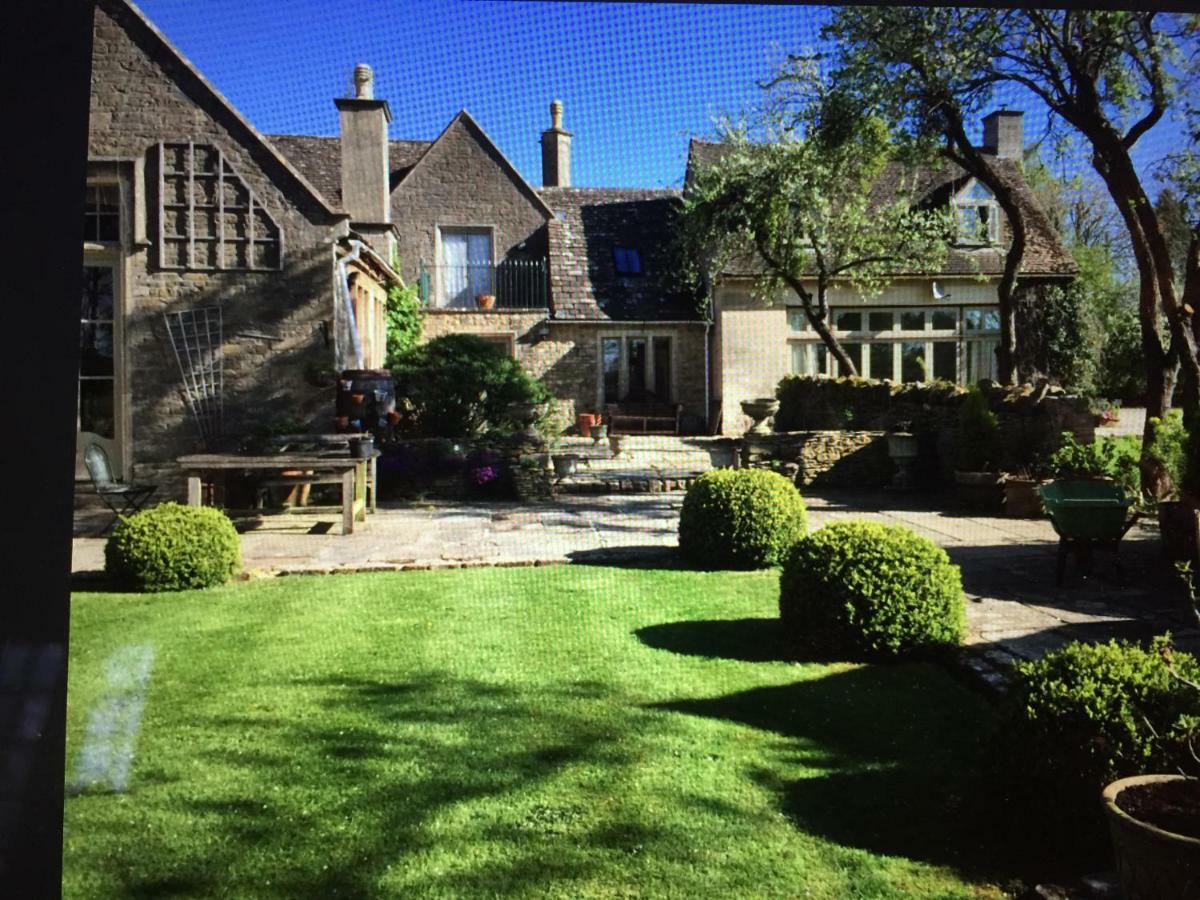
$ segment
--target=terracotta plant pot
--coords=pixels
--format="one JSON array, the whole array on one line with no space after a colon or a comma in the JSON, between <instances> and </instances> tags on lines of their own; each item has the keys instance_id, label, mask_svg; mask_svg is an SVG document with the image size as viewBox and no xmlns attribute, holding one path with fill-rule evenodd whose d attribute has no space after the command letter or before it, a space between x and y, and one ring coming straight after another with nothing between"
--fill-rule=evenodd
<instances>
[{"instance_id":1,"label":"terracotta plant pot","mask_svg":"<svg viewBox=\"0 0 1200 900\"><path fill-rule=\"evenodd\" d=\"M1122 888L1127 900L1192 900L1200 896L1200 835L1187 835L1166 830L1132 815L1125 807L1130 806L1129 797L1122 799L1122 793L1131 789L1138 789L1158 799L1172 802L1181 809L1193 807L1194 799L1183 792L1195 791L1200 779L1179 775L1139 775L1119 780L1107 786L1102 796Z\"/></svg>"},{"instance_id":2,"label":"terracotta plant pot","mask_svg":"<svg viewBox=\"0 0 1200 900\"><path fill-rule=\"evenodd\" d=\"M481 293L476 295L475 299L478 309L490 310L494 308L496 303L496 297L492 294Z\"/></svg>"},{"instance_id":3,"label":"terracotta plant pot","mask_svg":"<svg viewBox=\"0 0 1200 900\"><path fill-rule=\"evenodd\" d=\"M1045 482L1036 479L1009 477L1004 480L1004 511L1006 516L1025 518L1038 518L1045 515L1039 488Z\"/></svg>"},{"instance_id":4,"label":"terracotta plant pot","mask_svg":"<svg viewBox=\"0 0 1200 900\"><path fill-rule=\"evenodd\" d=\"M591 429L596 423L597 418L594 414L588 413L580 413L577 418L577 422L580 436L586 438L591 437Z\"/></svg>"}]
</instances>

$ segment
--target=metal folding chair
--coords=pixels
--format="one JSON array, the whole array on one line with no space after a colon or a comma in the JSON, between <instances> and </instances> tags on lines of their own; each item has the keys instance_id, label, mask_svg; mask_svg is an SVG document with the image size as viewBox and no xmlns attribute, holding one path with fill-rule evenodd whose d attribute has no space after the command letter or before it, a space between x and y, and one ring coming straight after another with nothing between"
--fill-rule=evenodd
<instances>
[{"instance_id":1,"label":"metal folding chair","mask_svg":"<svg viewBox=\"0 0 1200 900\"><path fill-rule=\"evenodd\" d=\"M84 460L96 492L112 512L113 517L100 534L106 534L120 518L140 510L149 498L157 490L157 485L141 485L118 481L114 478L107 453L100 445L93 443L85 449Z\"/></svg>"}]
</instances>

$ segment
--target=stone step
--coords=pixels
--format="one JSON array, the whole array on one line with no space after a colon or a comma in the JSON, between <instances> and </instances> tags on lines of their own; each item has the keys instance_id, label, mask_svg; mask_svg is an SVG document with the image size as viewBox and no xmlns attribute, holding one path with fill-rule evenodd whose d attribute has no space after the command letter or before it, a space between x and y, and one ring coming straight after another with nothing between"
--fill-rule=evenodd
<instances>
[{"instance_id":1,"label":"stone step","mask_svg":"<svg viewBox=\"0 0 1200 900\"><path fill-rule=\"evenodd\" d=\"M703 472L695 470L649 471L625 468L606 472L575 474L556 482L556 490L561 493L574 494L606 494L684 492Z\"/></svg>"}]
</instances>

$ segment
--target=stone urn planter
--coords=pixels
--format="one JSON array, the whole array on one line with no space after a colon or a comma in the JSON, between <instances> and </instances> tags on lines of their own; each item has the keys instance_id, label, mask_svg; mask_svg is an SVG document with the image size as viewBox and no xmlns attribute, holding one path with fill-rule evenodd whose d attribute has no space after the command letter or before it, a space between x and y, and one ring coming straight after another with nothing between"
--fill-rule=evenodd
<instances>
[{"instance_id":1,"label":"stone urn planter","mask_svg":"<svg viewBox=\"0 0 1200 900\"><path fill-rule=\"evenodd\" d=\"M610 434L608 437L611 453L613 457L619 457L622 452L625 435L617 434Z\"/></svg>"},{"instance_id":2,"label":"stone urn planter","mask_svg":"<svg viewBox=\"0 0 1200 900\"><path fill-rule=\"evenodd\" d=\"M542 439L532 427L544 410L543 404L528 402L515 402L507 405L506 410L511 418L520 426L520 430L515 437L518 443L537 444L542 443Z\"/></svg>"},{"instance_id":3,"label":"stone urn planter","mask_svg":"<svg viewBox=\"0 0 1200 900\"><path fill-rule=\"evenodd\" d=\"M1107 786L1102 796L1122 888L1127 900L1192 900L1200 896L1200 778L1163 774L1137 776L1119 780Z\"/></svg>"},{"instance_id":4,"label":"stone urn planter","mask_svg":"<svg viewBox=\"0 0 1200 900\"><path fill-rule=\"evenodd\" d=\"M597 446L608 437L608 429L606 424L600 423L591 427L591 437L595 446Z\"/></svg>"},{"instance_id":5,"label":"stone urn planter","mask_svg":"<svg viewBox=\"0 0 1200 900\"><path fill-rule=\"evenodd\" d=\"M552 457L552 463L556 479L562 479L568 477L573 474L577 465L579 458L578 454L557 454Z\"/></svg>"},{"instance_id":6,"label":"stone urn planter","mask_svg":"<svg viewBox=\"0 0 1200 900\"><path fill-rule=\"evenodd\" d=\"M779 401L774 398L758 398L752 400L742 401L740 405L743 413L753 420L752 426L747 430L746 434L765 435L773 433L767 423L779 410Z\"/></svg>"}]
</instances>

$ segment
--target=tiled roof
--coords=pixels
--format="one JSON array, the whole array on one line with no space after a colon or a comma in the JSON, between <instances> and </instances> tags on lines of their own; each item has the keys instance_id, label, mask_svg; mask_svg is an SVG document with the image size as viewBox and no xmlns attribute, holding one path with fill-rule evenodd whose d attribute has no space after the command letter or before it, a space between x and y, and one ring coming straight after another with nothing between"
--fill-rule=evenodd
<instances>
[{"instance_id":1,"label":"tiled roof","mask_svg":"<svg viewBox=\"0 0 1200 900\"><path fill-rule=\"evenodd\" d=\"M549 262L552 299L555 319L674 320L699 318L694 299L680 284L681 267L674 253L674 220L680 210L680 191L663 189L541 188L538 193L556 215L549 225ZM617 274L613 247L636 247L640 257L643 275Z\"/></svg>"},{"instance_id":2,"label":"tiled roof","mask_svg":"<svg viewBox=\"0 0 1200 900\"><path fill-rule=\"evenodd\" d=\"M1076 274L1077 266L1035 198L1014 160L989 156L996 173L1013 187L1025 213L1027 244L1022 264L1022 274L1028 276L1058 276ZM872 195L882 200L894 196L906 177L915 178L915 194L919 203L930 206L949 202L952 194L963 187L970 178L961 168L949 162L940 168L922 167L915 171L896 163L887 166L873 188ZM999 249L986 247L977 249L953 248L947 256L941 275L998 275L1003 273L1004 255ZM716 162L729 152L730 145L693 139L690 143L685 182L685 193L701 169ZM727 275L754 275L759 269L758 258L748 255L726 267Z\"/></svg>"},{"instance_id":3,"label":"tiled roof","mask_svg":"<svg viewBox=\"0 0 1200 900\"><path fill-rule=\"evenodd\" d=\"M268 141L287 157L321 193L339 207L341 203L341 169L340 138L297 135L267 135ZM394 188L430 145L431 141L389 140L390 184Z\"/></svg>"}]
</instances>

